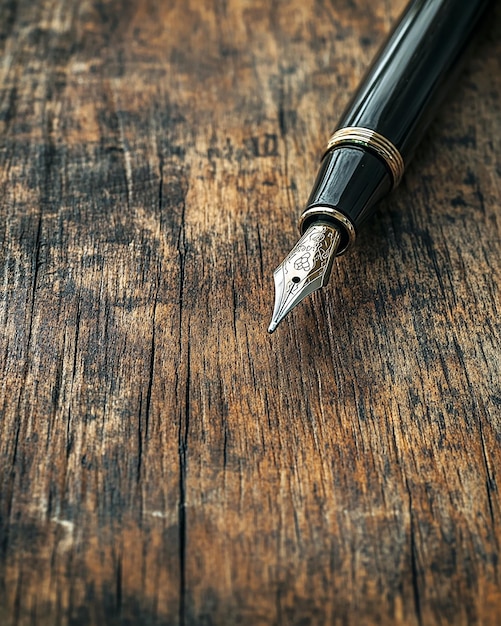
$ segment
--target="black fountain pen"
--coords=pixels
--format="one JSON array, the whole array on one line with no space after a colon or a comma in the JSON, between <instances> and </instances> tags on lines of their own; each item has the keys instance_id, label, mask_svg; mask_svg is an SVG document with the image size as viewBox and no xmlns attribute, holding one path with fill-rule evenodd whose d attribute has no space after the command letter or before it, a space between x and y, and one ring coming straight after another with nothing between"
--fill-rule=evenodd
<instances>
[{"instance_id":1,"label":"black fountain pen","mask_svg":"<svg viewBox=\"0 0 501 626\"><path fill-rule=\"evenodd\" d=\"M284 317L308 295L327 284L335 257L342 254L353 244L359 227L373 213L375 205L399 183L406 167L455 75L480 18L489 4L490 0L413 0L407 7L343 115L337 129L329 140L314 187L299 223L302 236L294 248L274 272L275 290L275 305L269 332L273 332Z\"/></svg>"}]
</instances>

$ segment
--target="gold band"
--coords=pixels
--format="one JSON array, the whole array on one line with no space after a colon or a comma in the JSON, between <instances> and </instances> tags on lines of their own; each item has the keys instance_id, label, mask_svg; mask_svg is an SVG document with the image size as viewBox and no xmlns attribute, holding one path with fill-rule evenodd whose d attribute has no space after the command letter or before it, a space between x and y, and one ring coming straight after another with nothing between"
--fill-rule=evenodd
<instances>
[{"instance_id":1,"label":"gold band","mask_svg":"<svg viewBox=\"0 0 501 626\"><path fill-rule=\"evenodd\" d=\"M342 226L347 236L347 240L338 249L335 256L339 256L345 253L354 242L356 237L356 232L353 223L343 214L332 207L328 206L316 206L303 212L299 221L299 229L302 235L305 231L305 224L307 219L312 217L321 218L327 216L331 217L339 226Z\"/></svg>"},{"instance_id":2,"label":"gold band","mask_svg":"<svg viewBox=\"0 0 501 626\"><path fill-rule=\"evenodd\" d=\"M365 147L371 150L381 157L391 172L393 179L393 186L396 187L399 183L403 175L405 168L404 161L399 151L393 143L380 134L373 130L361 127L345 127L335 131L327 144L326 153L339 147L352 145Z\"/></svg>"}]
</instances>

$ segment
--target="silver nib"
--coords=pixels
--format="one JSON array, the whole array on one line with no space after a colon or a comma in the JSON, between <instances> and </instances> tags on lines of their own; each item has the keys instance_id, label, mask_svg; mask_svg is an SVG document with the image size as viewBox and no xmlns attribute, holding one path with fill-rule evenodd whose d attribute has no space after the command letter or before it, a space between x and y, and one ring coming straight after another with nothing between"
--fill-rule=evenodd
<instances>
[{"instance_id":1,"label":"silver nib","mask_svg":"<svg viewBox=\"0 0 501 626\"><path fill-rule=\"evenodd\" d=\"M311 293L326 285L329 279L333 262L340 243L341 236L338 230L331 224L324 222L318 222L309 226L301 238L285 259L274 271L275 293L275 306L268 332L272 333L284 317L298 304Z\"/></svg>"}]
</instances>

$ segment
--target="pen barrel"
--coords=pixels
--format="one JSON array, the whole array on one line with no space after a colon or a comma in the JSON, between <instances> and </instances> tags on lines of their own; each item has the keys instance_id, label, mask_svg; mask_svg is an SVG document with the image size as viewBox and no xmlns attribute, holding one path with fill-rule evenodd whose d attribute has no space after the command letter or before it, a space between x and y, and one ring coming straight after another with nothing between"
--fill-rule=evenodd
<instances>
[{"instance_id":1,"label":"pen barrel","mask_svg":"<svg viewBox=\"0 0 501 626\"><path fill-rule=\"evenodd\" d=\"M338 224L343 236L342 253L354 238L353 233L372 212L374 205L397 185L418 144L461 66L461 62L476 27L491 0L412 0L383 46L342 116L339 124L328 145L315 184L300 222L302 233L312 221L326 218Z\"/></svg>"},{"instance_id":2,"label":"pen barrel","mask_svg":"<svg viewBox=\"0 0 501 626\"><path fill-rule=\"evenodd\" d=\"M461 62L478 22L489 4L489 0L415 0L410 3L377 55L375 60L342 116L338 127L360 127L374 130L387 139L397 148L407 165L442 100L461 67Z\"/></svg>"}]
</instances>

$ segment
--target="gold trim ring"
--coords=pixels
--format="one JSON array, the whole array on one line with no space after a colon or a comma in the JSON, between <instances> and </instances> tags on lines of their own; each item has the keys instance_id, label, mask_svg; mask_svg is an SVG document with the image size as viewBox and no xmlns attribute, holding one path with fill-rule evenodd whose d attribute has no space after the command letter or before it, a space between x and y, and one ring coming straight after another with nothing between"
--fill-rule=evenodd
<instances>
[{"instance_id":1,"label":"gold trim ring","mask_svg":"<svg viewBox=\"0 0 501 626\"><path fill-rule=\"evenodd\" d=\"M301 234L304 234L306 220L311 217L321 218L329 215L339 226L344 227L345 228L341 229L345 231L346 239L337 250L336 256L339 256L345 253L354 242L356 238L356 231L354 225L346 216L330 206L315 206L304 211L299 220L299 229Z\"/></svg>"},{"instance_id":2,"label":"gold trim ring","mask_svg":"<svg viewBox=\"0 0 501 626\"><path fill-rule=\"evenodd\" d=\"M345 127L335 131L328 142L325 154L339 147L352 145L364 147L376 153L385 163L391 172L393 179L393 188L398 185L403 175L405 168L404 161L399 151L393 143L380 134L373 130L361 127Z\"/></svg>"}]
</instances>

